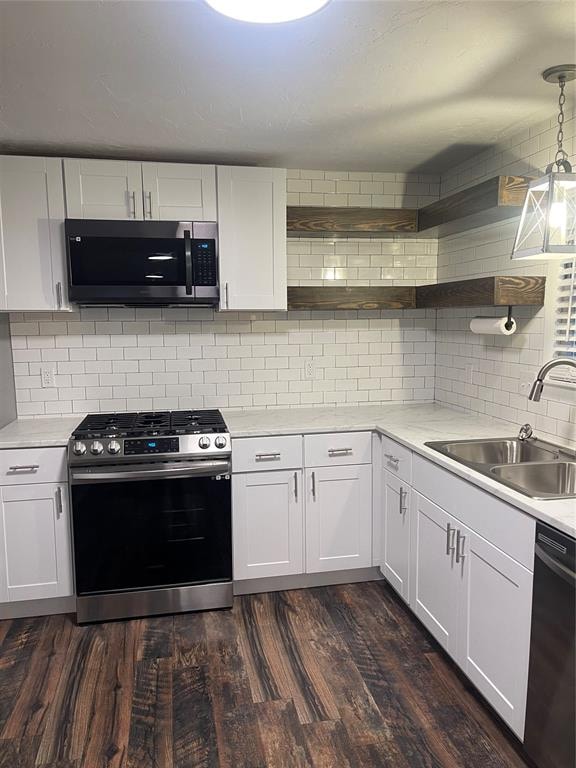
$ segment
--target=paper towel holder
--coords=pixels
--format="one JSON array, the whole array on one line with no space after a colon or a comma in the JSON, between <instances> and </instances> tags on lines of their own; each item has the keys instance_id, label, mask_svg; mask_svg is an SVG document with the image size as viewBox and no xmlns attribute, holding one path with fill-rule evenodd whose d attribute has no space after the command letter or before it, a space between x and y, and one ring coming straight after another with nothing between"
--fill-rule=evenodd
<instances>
[{"instance_id":1,"label":"paper towel holder","mask_svg":"<svg viewBox=\"0 0 576 768\"><path fill-rule=\"evenodd\" d=\"M507 320L505 324L505 327L508 331L512 329L514 324L512 316L512 312L513 308L510 304L508 307Z\"/></svg>"}]
</instances>

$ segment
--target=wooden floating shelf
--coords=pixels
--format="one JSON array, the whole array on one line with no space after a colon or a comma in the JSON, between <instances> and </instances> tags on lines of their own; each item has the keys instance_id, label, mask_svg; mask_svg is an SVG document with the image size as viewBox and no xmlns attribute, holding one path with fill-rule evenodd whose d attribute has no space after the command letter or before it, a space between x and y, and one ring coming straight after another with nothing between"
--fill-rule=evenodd
<instances>
[{"instance_id":1,"label":"wooden floating shelf","mask_svg":"<svg viewBox=\"0 0 576 768\"><path fill-rule=\"evenodd\" d=\"M288 309L345 310L354 310L407 309L414 308L416 300L416 288L412 286L343 287L333 286L304 287L288 286Z\"/></svg>"},{"instance_id":2,"label":"wooden floating shelf","mask_svg":"<svg viewBox=\"0 0 576 768\"><path fill-rule=\"evenodd\" d=\"M417 209L362 208L358 207L312 207L304 206L298 207L288 206L287 211L287 230L289 235L311 237L380 237L396 235L413 235L417 233Z\"/></svg>"},{"instance_id":3,"label":"wooden floating shelf","mask_svg":"<svg viewBox=\"0 0 576 768\"><path fill-rule=\"evenodd\" d=\"M362 310L407 309L493 306L540 306L544 304L546 278L539 276L495 276L490 277L420 286L376 286L372 287L334 286L288 286L288 310Z\"/></svg>"},{"instance_id":4,"label":"wooden floating shelf","mask_svg":"<svg viewBox=\"0 0 576 768\"><path fill-rule=\"evenodd\" d=\"M416 236L424 232L428 236L453 234L500 221L519 215L527 192L529 177L504 175L496 177L442 199L420 209L396 209L384 208L289 206L287 210L287 231L289 236L320 237L391 237L395 235Z\"/></svg>"},{"instance_id":5,"label":"wooden floating shelf","mask_svg":"<svg viewBox=\"0 0 576 768\"><path fill-rule=\"evenodd\" d=\"M528 189L529 176L498 176L449 196L418 210L418 232L434 230L439 235L447 235L498 222L519 215Z\"/></svg>"},{"instance_id":6,"label":"wooden floating shelf","mask_svg":"<svg viewBox=\"0 0 576 768\"><path fill-rule=\"evenodd\" d=\"M541 276L493 276L459 281L441 283L416 287L416 308L440 308L490 306L540 306L544 304L546 278Z\"/></svg>"}]
</instances>

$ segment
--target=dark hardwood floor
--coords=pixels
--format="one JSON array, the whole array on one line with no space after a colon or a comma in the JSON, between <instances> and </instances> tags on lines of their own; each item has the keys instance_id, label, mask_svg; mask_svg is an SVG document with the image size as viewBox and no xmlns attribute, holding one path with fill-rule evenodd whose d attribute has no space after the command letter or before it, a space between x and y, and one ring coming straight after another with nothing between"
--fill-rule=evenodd
<instances>
[{"instance_id":1,"label":"dark hardwood floor","mask_svg":"<svg viewBox=\"0 0 576 768\"><path fill-rule=\"evenodd\" d=\"M354 768L376 766L391 768L508 768L526 766L509 737L395 596L382 582L238 597L233 610L155 618L77 627L70 616L58 616L0 622L0 768L256 768Z\"/></svg>"}]
</instances>

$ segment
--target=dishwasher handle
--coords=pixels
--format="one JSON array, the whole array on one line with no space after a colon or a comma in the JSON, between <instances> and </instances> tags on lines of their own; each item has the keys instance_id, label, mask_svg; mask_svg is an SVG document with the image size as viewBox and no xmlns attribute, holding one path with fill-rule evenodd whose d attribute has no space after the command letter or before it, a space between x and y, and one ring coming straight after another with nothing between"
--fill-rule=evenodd
<instances>
[{"instance_id":1,"label":"dishwasher handle","mask_svg":"<svg viewBox=\"0 0 576 768\"><path fill-rule=\"evenodd\" d=\"M535 556L548 568L556 575L562 579L574 588L576 588L576 572L551 556L546 552L540 544L536 543L535 548Z\"/></svg>"}]
</instances>

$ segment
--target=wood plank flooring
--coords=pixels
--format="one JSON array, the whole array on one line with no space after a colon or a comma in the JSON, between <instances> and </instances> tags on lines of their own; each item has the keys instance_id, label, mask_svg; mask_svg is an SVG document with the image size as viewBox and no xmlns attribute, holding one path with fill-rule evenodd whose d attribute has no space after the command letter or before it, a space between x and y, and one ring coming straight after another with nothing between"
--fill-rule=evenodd
<instances>
[{"instance_id":1,"label":"wood plank flooring","mask_svg":"<svg viewBox=\"0 0 576 768\"><path fill-rule=\"evenodd\" d=\"M0 768L391 768L519 768L528 765L516 750L516 745L406 608L382 581L236 598L234 609L77 627L68 615L0 622Z\"/></svg>"}]
</instances>

